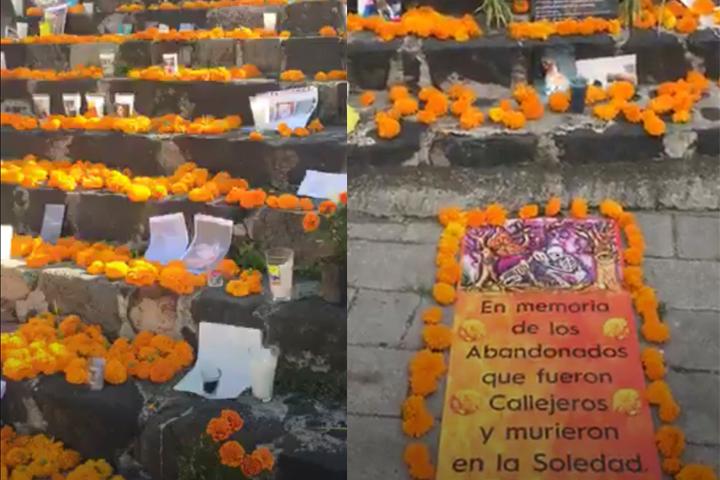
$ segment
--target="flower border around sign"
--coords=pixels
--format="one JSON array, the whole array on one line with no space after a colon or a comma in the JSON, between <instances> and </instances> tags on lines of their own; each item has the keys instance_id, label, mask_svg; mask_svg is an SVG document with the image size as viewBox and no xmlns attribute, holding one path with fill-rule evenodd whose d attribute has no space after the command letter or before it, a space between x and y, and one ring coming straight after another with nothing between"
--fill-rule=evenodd
<instances>
[{"instance_id":1,"label":"flower border around sign","mask_svg":"<svg viewBox=\"0 0 720 480\"><path fill-rule=\"evenodd\" d=\"M507 219L507 212L501 204L494 203L483 209L463 210L457 207L440 208L438 218L443 230L438 241L436 257L436 279L431 292L437 305L426 308L420 315L425 325L422 334L425 348L414 355L409 364L408 396L402 407L402 427L405 434L413 438L422 437L432 429L435 420L425 404L425 397L437 391L439 380L448 372L443 352L449 349L452 343L452 330L443 323L443 307L454 305L461 272L458 256L461 242L467 227L490 225L503 226ZM678 480L717 480L713 468L699 464L683 463L682 457L685 446L684 432L673 424L680 415L680 408L664 378L667 370L662 351L651 345L642 350L640 359L648 382L644 399L651 405L656 407L661 424L656 430L655 441L662 460L662 471ZM651 344L665 344L670 338L669 327L660 318L658 311L659 303L654 289L645 284L642 266L646 246L642 232L633 214L624 210L620 203L606 198L599 206L599 214L617 222L623 233L626 245L622 256L623 262L622 275L623 285L631 294L635 310L642 319L640 331L645 341ZM403 455L410 477L420 480L432 480L436 475L428 444L415 440L407 445ZM587 200L573 197L569 207L569 216L580 220L590 215ZM546 217L557 217L562 212L562 199L553 196L545 203L544 212ZM536 218L540 213L540 204L528 204L519 209L518 217L522 219Z\"/></svg>"}]
</instances>

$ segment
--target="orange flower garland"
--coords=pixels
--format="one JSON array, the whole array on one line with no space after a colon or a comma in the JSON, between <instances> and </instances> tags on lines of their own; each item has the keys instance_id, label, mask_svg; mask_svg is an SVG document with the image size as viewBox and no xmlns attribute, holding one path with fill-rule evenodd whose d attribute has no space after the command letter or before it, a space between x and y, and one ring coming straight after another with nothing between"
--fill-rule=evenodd
<instances>
[{"instance_id":1,"label":"orange flower garland","mask_svg":"<svg viewBox=\"0 0 720 480\"><path fill-rule=\"evenodd\" d=\"M58 81L83 78L91 78L98 79L103 77L102 68L93 66L88 67L78 66L68 71L44 70L36 70L25 67L21 67L13 69L6 69L0 70L0 79L24 79L50 81Z\"/></svg>"},{"instance_id":2,"label":"orange flower garland","mask_svg":"<svg viewBox=\"0 0 720 480\"><path fill-rule=\"evenodd\" d=\"M229 440L231 436L242 429L244 425L244 420L235 410L224 409L219 416L210 419L206 427L205 432L210 439L216 443L223 442L218 449L218 457L220 464L230 468L237 468L248 478L254 477L265 471L270 471L274 468L275 460L271 451L265 447L258 447L250 454L238 441Z\"/></svg>"},{"instance_id":3,"label":"orange flower garland","mask_svg":"<svg viewBox=\"0 0 720 480\"><path fill-rule=\"evenodd\" d=\"M62 320L54 315L48 313L32 318L14 333L3 333L0 339L2 346L2 373L8 379L16 381L64 372L66 381L73 384L84 384L89 381L88 360L91 356L106 358L105 380L112 384L123 384L131 377L142 380L150 379L157 383L163 383L171 379L181 370L191 365L194 359L192 347L184 341L176 341L163 335L155 335L146 331L140 332L133 341L123 337L110 344L102 334L99 326L85 324L75 315L66 316ZM166 370L166 375L161 379L150 378L149 372L160 366Z\"/></svg>"},{"instance_id":4,"label":"orange flower garland","mask_svg":"<svg viewBox=\"0 0 720 480\"><path fill-rule=\"evenodd\" d=\"M152 66L141 69L133 69L128 72L128 78L155 81L192 81L229 82L235 80L242 80L262 77L262 73L255 65L247 64L240 67L233 67L229 68L223 67L203 68L197 69L180 66L177 73L173 74L169 73L161 66Z\"/></svg>"},{"instance_id":5,"label":"orange flower garland","mask_svg":"<svg viewBox=\"0 0 720 480\"><path fill-rule=\"evenodd\" d=\"M347 28L349 32L365 30L373 32L383 41L389 41L397 38L411 35L423 38L433 37L442 40L452 40L460 42L464 42L482 35L482 31L472 15L466 15L462 17L454 17L442 14L429 7L422 7L418 8L412 8L402 14L399 22L387 21L379 16L363 17L353 14L349 14L347 20Z\"/></svg>"}]
</instances>

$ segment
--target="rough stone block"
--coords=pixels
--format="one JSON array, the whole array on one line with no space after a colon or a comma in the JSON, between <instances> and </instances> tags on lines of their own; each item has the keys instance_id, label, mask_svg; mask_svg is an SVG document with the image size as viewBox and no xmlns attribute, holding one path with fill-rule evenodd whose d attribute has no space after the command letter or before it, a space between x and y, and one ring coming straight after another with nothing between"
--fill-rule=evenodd
<instances>
[{"instance_id":1,"label":"rough stone block","mask_svg":"<svg viewBox=\"0 0 720 480\"><path fill-rule=\"evenodd\" d=\"M194 24L196 29L209 29L207 17L212 10L207 10L201 9L197 10L187 9L179 10L158 10L152 11L148 10L137 13L133 16L136 20L137 25L135 30L143 30L147 28L149 23L163 24L167 25L171 28L178 29L182 23L189 23Z\"/></svg>"},{"instance_id":2,"label":"rough stone block","mask_svg":"<svg viewBox=\"0 0 720 480\"><path fill-rule=\"evenodd\" d=\"M208 39L197 43L194 49L192 59L192 66L196 68L218 67L222 66L229 67L235 66L237 53L236 52L237 41L231 39Z\"/></svg>"},{"instance_id":3,"label":"rough stone block","mask_svg":"<svg viewBox=\"0 0 720 480\"><path fill-rule=\"evenodd\" d=\"M118 282L112 282L102 277L92 276L77 268L57 266L46 268L40 271L39 276L38 287L54 310L58 311L64 314L77 314L86 322L100 325L106 335L110 338L117 337L127 317L126 309L128 298L134 287Z\"/></svg>"},{"instance_id":4,"label":"rough stone block","mask_svg":"<svg viewBox=\"0 0 720 480\"><path fill-rule=\"evenodd\" d=\"M310 34L317 33L322 27L327 25L335 27L337 29L344 29L344 8L343 3L337 0L331 0L320 2L299 2L291 3L285 8L286 16L281 25L283 30L289 30L293 35L302 34Z\"/></svg>"},{"instance_id":5,"label":"rough stone block","mask_svg":"<svg viewBox=\"0 0 720 480\"><path fill-rule=\"evenodd\" d=\"M603 164L613 162L637 162L661 157L664 151L662 139L654 138L647 135L641 126L624 124L612 124L602 132L598 132L590 128L580 128L567 132L557 133L553 138L561 153L560 158L562 162L581 164Z\"/></svg>"},{"instance_id":6,"label":"rough stone block","mask_svg":"<svg viewBox=\"0 0 720 480\"><path fill-rule=\"evenodd\" d=\"M669 213L660 213L641 211L643 212L634 212L637 221L642 229L646 243L646 255L656 257L674 257L674 237L672 221L672 215Z\"/></svg>"},{"instance_id":7,"label":"rough stone block","mask_svg":"<svg viewBox=\"0 0 720 480\"><path fill-rule=\"evenodd\" d=\"M413 2L413 4L427 6L434 8L439 11L445 13L459 15L467 14L469 12L473 12L478 6L474 0L418 0Z\"/></svg>"},{"instance_id":8,"label":"rough stone block","mask_svg":"<svg viewBox=\"0 0 720 480\"><path fill-rule=\"evenodd\" d=\"M528 61L518 43L504 36L498 36L483 37L462 43L429 39L423 41L423 47L430 70L431 76L434 84L440 85L456 74L462 78L482 83L510 86L514 69L520 64L526 72L528 67Z\"/></svg>"},{"instance_id":9,"label":"rough stone block","mask_svg":"<svg viewBox=\"0 0 720 480\"><path fill-rule=\"evenodd\" d=\"M696 152L701 155L705 155L716 158L720 155L720 128L704 128L695 130L697 135L696 146Z\"/></svg>"},{"instance_id":10,"label":"rough stone block","mask_svg":"<svg viewBox=\"0 0 720 480\"><path fill-rule=\"evenodd\" d=\"M420 302L420 296L414 293L382 292L371 290L360 289L355 299L347 320L348 324L348 344L355 344L389 346L398 346L403 339L410 325L417 313Z\"/></svg>"},{"instance_id":11,"label":"rough stone block","mask_svg":"<svg viewBox=\"0 0 720 480\"><path fill-rule=\"evenodd\" d=\"M380 479L387 480L404 480L407 476L406 469L401 460L407 441L401 427L401 420L368 416L348 415L348 480Z\"/></svg>"},{"instance_id":12,"label":"rough stone block","mask_svg":"<svg viewBox=\"0 0 720 480\"><path fill-rule=\"evenodd\" d=\"M78 66L99 66L100 62L99 57L100 53L116 53L116 60L118 57L119 45L112 43L81 43L79 44L74 44L70 46L70 67L74 68Z\"/></svg>"},{"instance_id":13,"label":"rough stone block","mask_svg":"<svg viewBox=\"0 0 720 480\"><path fill-rule=\"evenodd\" d=\"M59 190L41 189L25 189L21 187L3 184L0 189L11 191L13 218L12 224L15 228L15 232L22 234L28 234L39 235L41 228L46 204L65 204L67 194ZM66 218L63 227L64 232L70 231L70 226Z\"/></svg>"},{"instance_id":14,"label":"rough stone block","mask_svg":"<svg viewBox=\"0 0 720 480\"><path fill-rule=\"evenodd\" d=\"M68 70L70 61L70 46L61 44L29 44L27 47L27 67L37 69L51 69L61 71Z\"/></svg>"},{"instance_id":15,"label":"rough stone block","mask_svg":"<svg viewBox=\"0 0 720 480\"><path fill-rule=\"evenodd\" d=\"M47 310L47 303L43 304L42 299L37 299L33 292L37 284L38 276L36 270L25 268L22 261L14 259L3 260L0 270L0 308L3 322L10 321L25 321L27 317Z\"/></svg>"},{"instance_id":16,"label":"rough stone block","mask_svg":"<svg viewBox=\"0 0 720 480\"><path fill-rule=\"evenodd\" d=\"M395 138L389 140L377 138L375 131L372 135L373 143L369 145L350 144L348 153L350 158L349 167L354 168L361 168L369 166L386 167L400 166L404 163L413 159L420 149L422 134L428 129L423 125L416 122L405 122L402 127L401 133Z\"/></svg>"},{"instance_id":17,"label":"rough stone block","mask_svg":"<svg viewBox=\"0 0 720 480\"><path fill-rule=\"evenodd\" d=\"M369 37L356 38L353 34L353 39L348 42L348 77L354 87L360 89L383 90L387 87L389 77L391 60L396 57L401 44L400 40L395 40L388 42L379 42Z\"/></svg>"},{"instance_id":18,"label":"rough stone block","mask_svg":"<svg viewBox=\"0 0 720 480\"><path fill-rule=\"evenodd\" d=\"M538 137L530 133L525 134L492 134L485 136L478 136L449 134L443 135L436 139L433 145L433 150L439 150L451 165L460 167L487 168L502 165L510 165L533 161L538 147Z\"/></svg>"},{"instance_id":19,"label":"rough stone block","mask_svg":"<svg viewBox=\"0 0 720 480\"><path fill-rule=\"evenodd\" d=\"M390 416L400 416L401 406L406 396L407 374L407 364L414 352L368 347L348 346L348 383L347 390L351 393L348 399L347 410L349 414L358 414Z\"/></svg>"},{"instance_id":20,"label":"rough stone block","mask_svg":"<svg viewBox=\"0 0 720 480\"><path fill-rule=\"evenodd\" d=\"M237 45L238 65L247 64L252 64L256 66L267 76L274 76L279 74L283 69L283 49L281 40L273 38L264 39L244 40Z\"/></svg>"},{"instance_id":21,"label":"rough stone block","mask_svg":"<svg viewBox=\"0 0 720 480\"><path fill-rule=\"evenodd\" d=\"M714 33L712 29L703 29L695 32L687 37L687 47L690 52L703 60L702 67L707 78L717 78L720 74L720 56L717 54L720 49L720 39Z\"/></svg>"},{"instance_id":22,"label":"rough stone block","mask_svg":"<svg viewBox=\"0 0 720 480\"><path fill-rule=\"evenodd\" d=\"M686 260L658 259L645 259L645 265L646 283L653 286L658 292L659 299L670 308L704 310L720 310L720 298L717 293L720 288L720 270L716 262L706 262Z\"/></svg>"},{"instance_id":23,"label":"rough stone block","mask_svg":"<svg viewBox=\"0 0 720 480\"><path fill-rule=\"evenodd\" d=\"M629 39L621 48L622 54L637 54L637 70L639 82L647 84L656 84L666 81L673 81L686 75L689 65L685 57L685 50L677 37L668 33L658 32L654 29L650 30L642 30L634 29Z\"/></svg>"},{"instance_id":24,"label":"rough stone block","mask_svg":"<svg viewBox=\"0 0 720 480\"><path fill-rule=\"evenodd\" d=\"M152 42L130 40L119 45L119 56L116 56L116 73L120 76L124 76L124 70L135 68L143 68L152 65L151 46Z\"/></svg>"},{"instance_id":25,"label":"rough stone block","mask_svg":"<svg viewBox=\"0 0 720 480\"><path fill-rule=\"evenodd\" d=\"M23 44L8 44L0 46L0 50L5 54L7 68L10 69L26 66L28 66L27 54L27 45Z\"/></svg>"},{"instance_id":26,"label":"rough stone block","mask_svg":"<svg viewBox=\"0 0 720 480\"><path fill-rule=\"evenodd\" d=\"M157 285L135 289L129 297L128 312L128 318L135 331L140 331L144 330L169 336L176 339L181 339L196 332L196 326L192 321L192 315L190 309L193 297L179 296ZM197 352L197 342L193 342L193 347Z\"/></svg>"},{"instance_id":27,"label":"rough stone block","mask_svg":"<svg viewBox=\"0 0 720 480\"><path fill-rule=\"evenodd\" d=\"M720 352L720 325L718 312L678 310L669 310L664 316L663 320L668 323L673 334L672 339L663 347L666 364L683 369L712 371L717 369Z\"/></svg>"},{"instance_id":28,"label":"rough stone block","mask_svg":"<svg viewBox=\"0 0 720 480\"><path fill-rule=\"evenodd\" d=\"M301 37L295 38L291 37L283 41L284 56L284 70L299 69L307 75L314 75L317 71L345 70L346 45L344 38L326 37ZM322 52L321 56L318 52Z\"/></svg>"},{"instance_id":29,"label":"rough stone block","mask_svg":"<svg viewBox=\"0 0 720 480\"><path fill-rule=\"evenodd\" d=\"M675 216L675 221L677 233L677 240L678 254L681 258L694 259L720 260L720 212L714 212L704 215L694 215L690 213L679 214ZM716 263L717 268L720 269L720 263Z\"/></svg>"},{"instance_id":30,"label":"rough stone block","mask_svg":"<svg viewBox=\"0 0 720 480\"><path fill-rule=\"evenodd\" d=\"M179 65L191 65L193 62L194 52L198 45L204 41L190 42L161 41L159 42L150 42L150 59L152 65L161 65L163 62L163 54L178 54L178 61Z\"/></svg>"},{"instance_id":31,"label":"rough stone block","mask_svg":"<svg viewBox=\"0 0 720 480\"><path fill-rule=\"evenodd\" d=\"M213 28L219 26L226 29L232 29L241 26L252 28L262 28L264 25L263 12L269 12L273 11L277 13L279 17L282 12L281 9L273 8L260 8L252 6L241 6L237 7L231 7L219 8L208 10L206 15L209 28Z\"/></svg>"}]
</instances>

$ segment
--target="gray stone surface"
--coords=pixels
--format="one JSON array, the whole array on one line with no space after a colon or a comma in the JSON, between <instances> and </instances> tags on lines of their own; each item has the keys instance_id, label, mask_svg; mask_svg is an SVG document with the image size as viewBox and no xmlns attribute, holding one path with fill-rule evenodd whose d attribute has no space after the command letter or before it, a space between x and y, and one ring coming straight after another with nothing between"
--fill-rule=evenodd
<instances>
[{"instance_id":1,"label":"gray stone surface","mask_svg":"<svg viewBox=\"0 0 720 480\"><path fill-rule=\"evenodd\" d=\"M404 223L384 222L376 223L360 221L356 223L350 223L348 229L348 236L352 239L378 241L417 243L436 243L441 230L439 226L436 222L428 221Z\"/></svg>"},{"instance_id":2,"label":"gray stone surface","mask_svg":"<svg viewBox=\"0 0 720 480\"><path fill-rule=\"evenodd\" d=\"M636 218L643 232L647 245L646 256L661 257L670 257L674 256L673 225L673 218L671 214L667 213L659 213L637 212Z\"/></svg>"},{"instance_id":3,"label":"gray stone surface","mask_svg":"<svg viewBox=\"0 0 720 480\"><path fill-rule=\"evenodd\" d=\"M348 283L352 286L384 290L421 290L432 287L433 280L431 272L435 256L433 245L426 245L391 243L382 243L358 241L351 242L348 248Z\"/></svg>"},{"instance_id":4,"label":"gray stone surface","mask_svg":"<svg viewBox=\"0 0 720 480\"><path fill-rule=\"evenodd\" d=\"M415 318L420 301L419 295L414 293L400 293L390 296L380 291L360 289L354 301L348 317L348 345L361 344L391 346L398 346L407 332L409 326Z\"/></svg>"},{"instance_id":5,"label":"gray stone surface","mask_svg":"<svg viewBox=\"0 0 720 480\"><path fill-rule=\"evenodd\" d=\"M395 459L401 459L407 440L402 436L401 421L397 418L391 418L351 415L348 418L348 480L378 479L389 480L405 480L407 476L402 462Z\"/></svg>"},{"instance_id":6,"label":"gray stone surface","mask_svg":"<svg viewBox=\"0 0 720 480\"><path fill-rule=\"evenodd\" d=\"M688 260L666 259L646 259L645 264L646 282L657 290L660 300L673 307L683 309L720 310L720 269L717 262L705 262Z\"/></svg>"},{"instance_id":7,"label":"gray stone surface","mask_svg":"<svg viewBox=\"0 0 720 480\"><path fill-rule=\"evenodd\" d=\"M718 429L720 422L720 383L720 378L717 374L695 373L680 373L671 371L665 378L670 386L675 399L681 407L682 412L677 424L685 431L687 441L692 443L710 445L720 445L720 433Z\"/></svg>"},{"instance_id":8,"label":"gray stone surface","mask_svg":"<svg viewBox=\"0 0 720 480\"><path fill-rule=\"evenodd\" d=\"M387 416L399 416L402 403L406 396L407 376L407 366L412 352L391 349L370 347L357 347L349 346L348 351L348 400L347 411L351 414L367 414Z\"/></svg>"},{"instance_id":9,"label":"gray stone surface","mask_svg":"<svg viewBox=\"0 0 720 480\"><path fill-rule=\"evenodd\" d=\"M666 362L669 366L687 369L693 369L720 372L720 313L713 311L669 310L664 316L664 321L669 324L672 332L672 337L670 342L663 346Z\"/></svg>"},{"instance_id":10,"label":"gray stone surface","mask_svg":"<svg viewBox=\"0 0 720 480\"><path fill-rule=\"evenodd\" d=\"M717 212L705 215L698 215L678 214L675 218L677 232L678 254L681 258L696 259L720 259L720 217Z\"/></svg>"}]
</instances>

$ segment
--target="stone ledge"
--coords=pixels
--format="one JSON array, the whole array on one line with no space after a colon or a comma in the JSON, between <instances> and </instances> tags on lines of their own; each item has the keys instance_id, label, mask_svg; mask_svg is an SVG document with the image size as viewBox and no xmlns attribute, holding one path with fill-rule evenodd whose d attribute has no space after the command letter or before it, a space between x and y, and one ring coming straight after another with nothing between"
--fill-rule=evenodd
<instances>
[{"instance_id":1,"label":"stone ledge","mask_svg":"<svg viewBox=\"0 0 720 480\"><path fill-rule=\"evenodd\" d=\"M99 65L99 52L116 51L116 68L141 68L162 63L162 53L179 53L179 64L196 67L227 66L254 64L267 76L273 76L286 69L300 69L307 75L314 75L317 71L345 70L345 43L343 38L314 36L283 39L275 38L237 40L227 39L208 39L189 42L129 40L120 44L104 43L69 44L3 44L0 49L5 52L7 68L27 67L37 69L51 69L63 71L78 65ZM318 45L322 46L324 54L319 57L316 53Z\"/></svg>"},{"instance_id":2,"label":"stone ledge","mask_svg":"<svg viewBox=\"0 0 720 480\"><path fill-rule=\"evenodd\" d=\"M686 57L695 58L710 78L717 78L720 74L716 52L720 44L720 40L708 31L699 31L683 39L673 34L643 30L634 30L629 38L623 42L605 34L586 36L552 37L545 42L532 40L516 41L503 34L492 33L466 42L442 41L431 39L414 40L420 48L406 49L402 41L382 42L368 32L358 32L350 35L348 43L349 75L354 85L364 89L380 89L385 88L393 70L393 62L405 63L406 67L419 52L427 61L432 82L438 85L456 76L484 84L510 85L513 75L522 71L527 78L538 73L540 60L546 48L561 45L569 46L574 49L576 57L581 59L614 55L618 53L635 53L638 57L638 75L641 83L658 83L683 77L692 65ZM412 84L418 81L416 72L406 71L406 79Z\"/></svg>"},{"instance_id":3,"label":"stone ledge","mask_svg":"<svg viewBox=\"0 0 720 480\"><path fill-rule=\"evenodd\" d=\"M152 176L169 175L182 163L193 162L214 172L225 171L234 176L245 178L254 186L289 190L291 185L299 185L309 168L329 172L343 172L346 168L346 128L330 126L322 132L305 137L282 138L277 134L270 134L261 142L249 140L247 128L215 136L165 135L150 134L142 135L127 135L120 132L67 131L47 132L42 130L18 131L8 127L0 128L0 141L3 145L2 158L21 158L28 154L52 160L63 159L81 159L93 162L101 162L112 168L130 168L135 174Z\"/></svg>"},{"instance_id":4,"label":"stone ledge","mask_svg":"<svg viewBox=\"0 0 720 480\"><path fill-rule=\"evenodd\" d=\"M156 117L168 114L180 114L186 118L194 118L207 115L222 117L230 115L240 115L244 125L253 125L253 119L250 103L250 97L261 93L299 87L296 83L279 82L272 79L257 79L224 83L218 82L167 82L136 80L125 78L106 79L83 79L59 81L44 81L13 79L5 79L1 81L0 101L12 100L24 102L28 110L32 112L32 95L36 93L50 94L51 114L64 114L62 98L63 93L72 92L80 93L83 97L81 112L87 109L85 94L101 92L106 96L106 105L110 105L116 93L134 93L137 114ZM314 82L301 84L317 86L319 101L317 109L318 117L325 125L345 125L346 119L347 89L345 82Z\"/></svg>"}]
</instances>

